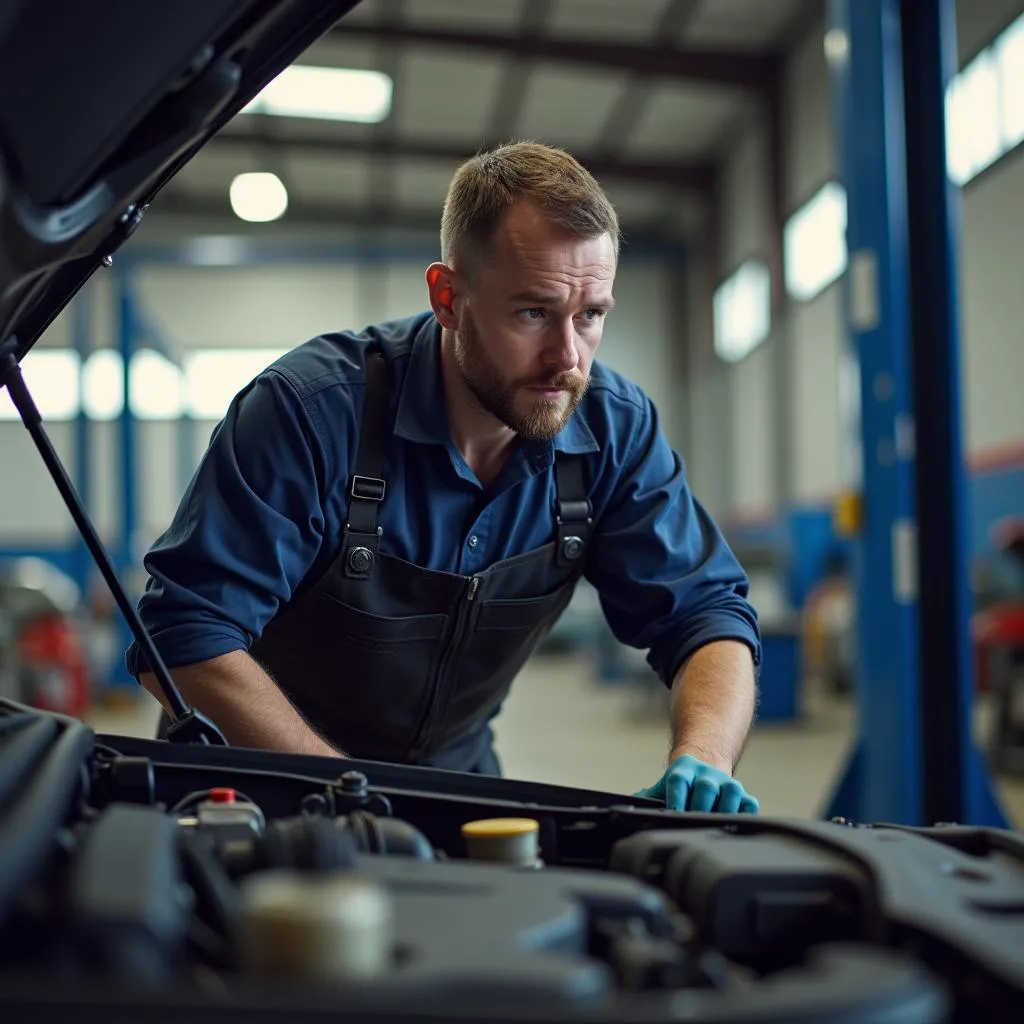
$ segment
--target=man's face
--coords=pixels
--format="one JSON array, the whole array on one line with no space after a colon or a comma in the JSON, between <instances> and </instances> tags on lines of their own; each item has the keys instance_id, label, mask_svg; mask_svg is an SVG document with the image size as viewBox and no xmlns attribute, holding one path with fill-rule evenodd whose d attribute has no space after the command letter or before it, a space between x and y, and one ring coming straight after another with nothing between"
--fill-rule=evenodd
<instances>
[{"instance_id":1,"label":"man's face","mask_svg":"<svg viewBox=\"0 0 1024 1024\"><path fill-rule=\"evenodd\" d=\"M571 238L553 230L534 206L520 205L512 208L494 237L460 314L455 347L456 363L469 389L484 409L524 438L549 439L561 431L586 392L593 357L602 337L605 316L611 308L616 259L613 241L608 234L589 239Z\"/></svg>"}]
</instances>

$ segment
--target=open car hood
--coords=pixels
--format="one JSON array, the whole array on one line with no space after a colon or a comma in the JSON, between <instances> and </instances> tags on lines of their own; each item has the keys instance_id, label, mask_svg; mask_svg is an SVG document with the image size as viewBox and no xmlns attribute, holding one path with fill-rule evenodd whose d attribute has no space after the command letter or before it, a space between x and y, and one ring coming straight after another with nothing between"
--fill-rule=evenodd
<instances>
[{"instance_id":1,"label":"open car hood","mask_svg":"<svg viewBox=\"0 0 1024 1024\"><path fill-rule=\"evenodd\" d=\"M151 200L194 154L274 77L356 4L359 0L207 0L186 4L136 0L107 0L101 5L73 0L0 0L0 346L13 344L16 357L20 359L87 280L131 236Z\"/></svg>"}]
</instances>

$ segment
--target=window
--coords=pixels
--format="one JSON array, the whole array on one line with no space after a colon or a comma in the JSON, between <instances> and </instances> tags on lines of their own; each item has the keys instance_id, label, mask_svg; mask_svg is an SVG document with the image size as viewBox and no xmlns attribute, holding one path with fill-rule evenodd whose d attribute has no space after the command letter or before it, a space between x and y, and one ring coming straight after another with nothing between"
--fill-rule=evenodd
<instances>
[{"instance_id":1,"label":"window","mask_svg":"<svg viewBox=\"0 0 1024 1024\"><path fill-rule=\"evenodd\" d=\"M176 365L155 351L143 349L133 356L130 369L131 408L134 416L140 419L162 420L179 418L182 414L183 404L182 373Z\"/></svg>"},{"instance_id":2,"label":"window","mask_svg":"<svg viewBox=\"0 0 1024 1024\"><path fill-rule=\"evenodd\" d=\"M259 373L283 354L284 350L278 351L262 349L200 350L187 353L185 357L184 390L184 409L196 419L220 419L225 413L233 397Z\"/></svg>"},{"instance_id":3,"label":"window","mask_svg":"<svg viewBox=\"0 0 1024 1024\"><path fill-rule=\"evenodd\" d=\"M130 370L131 410L139 420L175 420L186 414L199 419L221 420L233 396L286 350L260 349L199 350L185 353L182 369L154 350L141 349L133 356ZM101 349L91 353L82 366L74 349L34 349L21 361L23 376L45 421L74 420L81 408L92 421L109 421L121 416L124 404L123 364L119 350ZM0 390L0 421L19 419L6 389Z\"/></svg>"},{"instance_id":4,"label":"window","mask_svg":"<svg viewBox=\"0 0 1024 1024\"><path fill-rule=\"evenodd\" d=\"M996 160L1002 151L999 109L999 90L998 65L991 50L985 50L951 81L947 94L947 164L950 175L956 183L962 185Z\"/></svg>"},{"instance_id":5,"label":"window","mask_svg":"<svg viewBox=\"0 0 1024 1024\"><path fill-rule=\"evenodd\" d=\"M120 416L124 405L123 361L119 351L112 349L100 349L90 354L83 367L82 398L85 413L91 419L99 421L112 420Z\"/></svg>"},{"instance_id":6,"label":"window","mask_svg":"<svg viewBox=\"0 0 1024 1024\"><path fill-rule=\"evenodd\" d=\"M1020 16L992 43L950 80L946 95L947 162L949 176L958 185L964 185L1024 139L1024 16Z\"/></svg>"},{"instance_id":7,"label":"window","mask_svg":"<svg viewBox=\"0 0 1024 1024\"><path fill-rule=\"evenodd\" d=\"M713 308L715 353L725 362L739 362L766 338L770 330L771 316L771 287L769 270L764 263L752 260L743 263L736 272L716 289Z\"/></svg>"},{"instance_id":8,"label":"window","mask_svg":"<svg viewBox=\"0 0 1024 1024\"><path fill-rule=\"evenodd\" d=\"M842 275L847 265L846 229L847 225L847 204L845 188L837 182L830 182L821 189L799 210L791 216L785 225L783 241L786 289L791 298L800 301L809 301Z\"/></svg>"},{"instance_id":9,"label":"window","mask_svg":"<svg viewBox=\"0 0 1024 1024\"><path fill-rule=\"evenodd\" d=\"M45 420L71 420L77 415L79 404L79 358L75 350L35 348L21 360L22 375L36 405ZM5 387L0 393L0 420L20 420L19 415Z\"/></svg>"},{"instance_id":10,"label":"window","mask_svg":"<svg viewBox=\"0 0 1024 1024\"><path fill-rule=\"evenodd\" d=\"M1000 116L1003 146L1007 149L1013 148L1024 139L1024 16L1021 16L1004 32L995 45L997 56L1000 93Z\"/></svg>"}]
</instances>

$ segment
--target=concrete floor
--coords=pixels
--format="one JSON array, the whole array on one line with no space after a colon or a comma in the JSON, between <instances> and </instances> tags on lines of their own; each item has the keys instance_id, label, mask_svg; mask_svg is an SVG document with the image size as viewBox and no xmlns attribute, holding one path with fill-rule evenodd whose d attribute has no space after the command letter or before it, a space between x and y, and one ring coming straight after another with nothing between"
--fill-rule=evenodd
<instances>
[{"instance_id":1,"label":"concrete floor","mask_svg":"<svg viewBox=\"0 0 1024 1024\"><path fill-rule=\"evenodd\" d=\"M626 793L654 783L664 769L669 739L662 694L633 686L608 687L595 682L592 666L580 657L537 657L523 670L496 725L498 751L506 776ZM748 790L759 798L763 813L786 816L817 817L824 813L827 796L839 774L849 748L853 718L850 706L809 688L804 698L805 714L801 722L783 725L759 724L753 732L737 774ZM96 710L90 719L99 731L152 736L158 712L156 702L143 693L135 706L118 710ZM1006 810L1017 828L1024 828L1024 780L999 780L998 789Z\"/></svg>"}]
</instances>

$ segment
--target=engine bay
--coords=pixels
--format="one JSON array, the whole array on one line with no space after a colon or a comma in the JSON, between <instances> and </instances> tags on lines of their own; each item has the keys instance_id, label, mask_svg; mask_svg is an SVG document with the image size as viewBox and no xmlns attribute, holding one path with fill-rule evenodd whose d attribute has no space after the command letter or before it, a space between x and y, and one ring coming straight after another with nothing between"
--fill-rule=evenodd
<instances>
[{"instance_id":1,"label":"engine bay","mask_svg":"<svg viewBox=\"0 0 1024 1024\"><path fill-rule=\"evenodd\" d=\"M82 722L3 701L0 720L0 1013L112 1021L205 1019L462 1020L938 1021L983 1014L985 1019L1018 1019L1024 1000L1024 842L1009 832L956 827L919 828L666 811L650 800L428 769L93 734Z\"/></svg>"}]
</instances>

